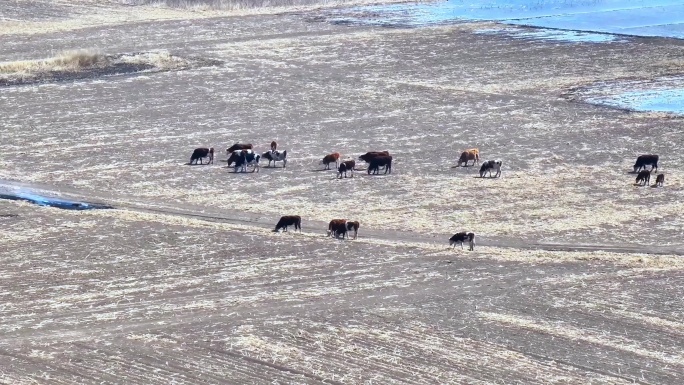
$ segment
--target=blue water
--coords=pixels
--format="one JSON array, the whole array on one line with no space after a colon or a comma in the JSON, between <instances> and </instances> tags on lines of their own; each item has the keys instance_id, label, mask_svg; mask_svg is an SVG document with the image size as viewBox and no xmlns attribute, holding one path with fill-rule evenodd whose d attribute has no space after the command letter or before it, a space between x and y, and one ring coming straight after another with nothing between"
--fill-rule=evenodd
<instances>
[{"instance_id":1,"label":"blue water","mask_svg":"<svg viewBox=\"0 0 684 385\"><path fill-rule=\"evenodd\" d=\"M589 98L586 100L591 103L627 109L637 111L648 111L671 112L680 114L684 114L684 89L658 89L660 90L634 91L628 91L609 96Z\"/></svg>"},{"instance_id":2,"label":"blue water","mask_svg":"<svg viewBox=\"0 0 684 385\"><path fill-rule=\"evenodd\" d=\"M27 201L42 206L47 206L71 210L80 210L103 209L113 208L110 206L80 202L54 197L49 197L26 191L19 191L17 192L11 192L0 194L0 199L21 200Z\"/></svg>"},{"instance_id":3,"label":"blue water","mask_svg":"<svg viewBox=\"0 0 684 385\"><path fill-rule=\"evenodd\" d=\"M401 27L415 27L477 20L482 21L497 21L508 24L529 26L552 29L644 36L658 36L684 38L684 1L680 0L488 0L450 0L431 3L412 3L357 7L340 11L330 20L340 23L355 23ZM611 37L606 37L602 40L576 40L569 34L566 41L609 41Z\"/></svg>"}]
</instances>

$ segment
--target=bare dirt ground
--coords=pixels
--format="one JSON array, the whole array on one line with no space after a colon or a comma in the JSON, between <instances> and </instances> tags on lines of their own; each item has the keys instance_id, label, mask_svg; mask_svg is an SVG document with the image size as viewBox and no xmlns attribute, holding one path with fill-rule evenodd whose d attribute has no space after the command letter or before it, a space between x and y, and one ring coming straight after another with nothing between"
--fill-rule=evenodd
<instances>
[{"instance_id":1,"label":"bare dirt ground","mask_svg":"<svg viewBox=\"0 0 684 385\"><path fill-rule=\"evenodd\" d=\"M4 261L0 286L0 381L7 383L188 383L283 383L540 384L615 383L678 384L684 379L682 233L683 193L681 118L659 114L633 113L579 103L572 90L600 81L653 78L681 73L682 42L665 39L635 39L611 44L577 44L520 40L471 32L494 24L472 23L421 29L388 29L326 24L326 11L214 17L179 10L167 11L180 20L160 21L146 8L150 22L139 22L142 13L86 28L78 22L97 13L69 11L57 21L13 20L22 13L13 7L14 17L0 27L0 55L7 60L39 59L65 50L91 48L112 55L167 50L176 56L219 60L224 64L176 71L141 73L1 88L0 178L44 186L83 198L113 203L119 210L72 212L14 202L0 202L0 260ZM337 179L333 171L320 171L319 159L334 150L353 158L369 150L388 150L396 157L392 175ZM290 154L287 168L262 168L258 174L235 174L225 167L225 148L236 141L250 142L263 152L273 139ZM665 188L636 187L630 169L637 154L660 153ZM452 168L460 150L478 146L484 158L505 161L501 179L479 179L475 168ZM342 242L324 238L326 221L339 216L362 221L359 240ZM268 227L282 214L301 214L306 225L304 234L273 234ZM481 245L473 252L447 250L447 238L461 229L477 232ZM214 166L186 166L193 148L215 146L219 154ZM108 4L125 16L133 8ZM41 24L50 34L36 34Z\"/></svg>"}]
</instances>

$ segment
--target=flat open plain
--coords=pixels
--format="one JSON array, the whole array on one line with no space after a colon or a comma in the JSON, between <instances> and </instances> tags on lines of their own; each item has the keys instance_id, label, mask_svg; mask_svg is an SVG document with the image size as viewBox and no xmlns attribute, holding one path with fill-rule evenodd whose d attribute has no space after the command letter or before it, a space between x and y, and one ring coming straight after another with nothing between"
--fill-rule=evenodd
<instances>
[{"instance_id":1,"label":"flat open plain","mask_svg":"<svg viewBox=\"0 0 684 385\"><path fill-rule=\"evenodd\" d=\"M584 104L578 89L599 82L655 78L682 74L684 42L669 39L629 38L614 43L560 43L472 33L497 24L480 22L404 30L326 23L330 10L306 9L280 14L202 12L77 1L60 3L19 1L0 11L0 57L8 61L46 58L71 49L94 49L109 55L138 54L166 50L176 57L219 64L0 88L0 179L37 186L86 200L113 204L116 210L68 211L13 201L0 201L0 381L9 384L630 384L681 384L684 380L684 254L682 239L684 192L682 118L664 114L632 112ZM236 174L225 166L225 148L236 141L253 143L261 153L273 139L289 152L287 169L262 167L260 173ZM368 150L389 150L395 158L392 175L368 176L364 170L342 181L317 162L333 150L354 158ZM631 167L637 154L659 153L665 188L636 187ZM501 179L480 178L475 167L454 168L459 151L477 146L485 159L501 158L504 163ZM324 237L328 220L344 217L361 221L360 239L345 242ZM448 236L462 229L479 234L475 252L448 249ZM270 232L278 216L298 213L304 220L303 234ZM218 152L215 166L186 166L193 148L212 145Z\"/></svg>"}]
</instances>

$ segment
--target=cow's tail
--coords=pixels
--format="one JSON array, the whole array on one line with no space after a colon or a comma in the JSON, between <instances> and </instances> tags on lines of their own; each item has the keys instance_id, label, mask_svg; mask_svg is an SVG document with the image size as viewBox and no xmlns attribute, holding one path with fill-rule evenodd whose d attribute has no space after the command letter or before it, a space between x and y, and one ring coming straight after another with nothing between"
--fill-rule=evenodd
<instances>
[{"instance_id":1,"label":"cow's tail","mask_svg":"<svg viewBox=\"0 0 684 385\"><path fill-rule=\"evenodd\" d=\"M284 160L287 156L287 150L284 150L283 153L283 158Z\"/></svg>"}]
</instances>

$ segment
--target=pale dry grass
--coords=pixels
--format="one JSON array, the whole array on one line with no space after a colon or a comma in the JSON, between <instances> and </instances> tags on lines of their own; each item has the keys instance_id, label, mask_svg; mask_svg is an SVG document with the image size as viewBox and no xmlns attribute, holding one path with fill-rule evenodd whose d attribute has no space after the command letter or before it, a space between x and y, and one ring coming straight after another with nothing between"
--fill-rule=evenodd
<instances>
[{"instance_id":1,"label":"pale dry grass","mask_svg":"<svg viewBox=\"0 0 684 385\"><path fill-rule=\"evenodd\" d=\"M28 60L5 62L0 62L0 81L29 83L35 80L89 72L106 72L122 65L127 65L135 69L143 69L152 68L156 70L169 70L178 69L188 66L188 60L172 55L167 51L163 51L118 55L106 55L100 52L88 50L78 50L65 52L51 58L35 60Z\"/></svg>"},{"instance_id":2,"label":"pale dry grass","mask_svg":"<svg viewBox=\"0 0 684 385\"><path fill-rule=\"evenodd\" d=\"M76 72L95 67L105 67L110 63L111 59L100 53L85 50L79 51L66 52L52 58L37 60L33 60L6 62L0 62L0 74L5 76L9 75L18 76L22 75L27 76L43 73L58 71Z\"/></svg>"},{"instance_id":3,"label":"pale dry grass","mask_svg":"<svg viewBox=\"0 0 684 385\"><path fill-rule=\"evenodd\" d=\"M626 338L612 335L604 332L591 331L583 328L576 328L562 321L554 322L538 319L510 314L503 314L491 312L478 312L478 314L483 320L495 322L508 326L525 329L577 341L582 341L634 354L646 359L659 361L663 364L680 366L684 365L684 350L666 352L660 351L655 351L642 347L639 342L630 340Z\"/></svg>"}]
</instances>

